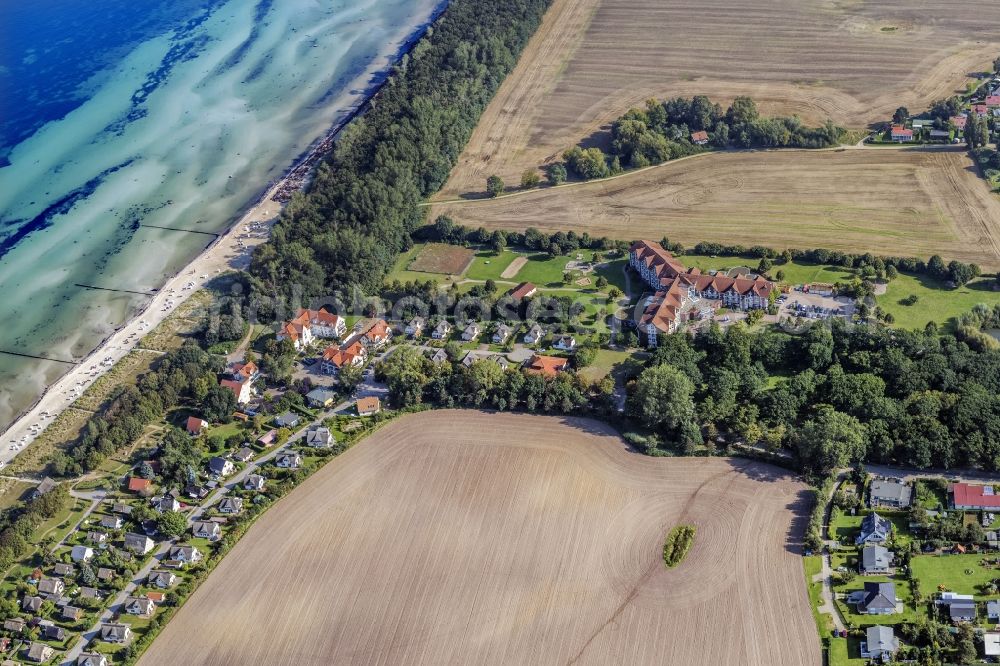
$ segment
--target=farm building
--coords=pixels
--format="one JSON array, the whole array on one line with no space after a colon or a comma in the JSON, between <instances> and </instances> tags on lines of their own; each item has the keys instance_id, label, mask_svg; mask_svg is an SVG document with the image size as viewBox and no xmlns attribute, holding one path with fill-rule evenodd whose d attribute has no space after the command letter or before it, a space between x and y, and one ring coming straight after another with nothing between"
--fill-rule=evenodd
<instances>
[{"instance_id":1,"label":"farm building","mask_svg":"<svg viewBox=\"0 0 1000 666\"><path fill-rule=\"evenodd\" d=\"M529 282L523 282L516 286L510 293L510 295L513 299L518 300L531 297L537 293L537 287L533 284Z\"/></svg>"},{"instance_id":2,"label":"farm building","mask_svg":"<svg viewBox=\"0 0 1000 666\"><path fill-rule=\"evenodd\" d=\"M955 483L948 489L951 497L951 507L960 510L983 510L1000 509L1000 496L995 495L993 486L987 485L977 485L962 483Z\"/></svg>"}]
</instances>

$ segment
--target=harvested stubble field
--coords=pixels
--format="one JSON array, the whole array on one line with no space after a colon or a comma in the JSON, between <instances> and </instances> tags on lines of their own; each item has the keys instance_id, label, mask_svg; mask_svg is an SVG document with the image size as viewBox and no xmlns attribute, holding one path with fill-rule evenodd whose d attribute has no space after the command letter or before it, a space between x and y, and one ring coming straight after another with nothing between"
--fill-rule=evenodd
<instances>
[{"instance_id":1,"label":"harvested stubble field","mask_svg":"<svg viewBox=\"0 0 1000 666\"><path fill-rule=\"evenodd\" d=\"M983 268L1000 269L1000 200L977 174L970 159L962 149L944 148L874 148L813 151L794 150L717 153L670 163L606 180L544 189L497 199L434 204L431 216L446 214L465 226L522 230L532 226L547 232L572 230L624 239L667 237L689 245L702 241L801 248L823 248L928 258L932 254L979 263Z\"/></svg>"},{"instance_id":2,"label":"harvested stubble field","mask_svg":"<svg viewBox=\"0 0 1000 666\"><path fill-rule=\"evenodd\" d=\"M784 664L797 666L820 663L819 644L809 609L798 544L805 518L805 486L777 468L748 461L720 459L654 459L631 453L609 427L587 420L440 410L406 417L390 424L331 463L264 515L171 621L140 663L144 665L267 663L326 664ZM674 570L663 566L663 538L674 525L695 524L699 533L689 554Z\"/></svg>"},{"instance_id":3,"label":"harvested stubble field","mask_svg":"<svg viewBox=\"0 0 1000 666\"><path fill-rule=\"evenodd\" d=\"M889 118L899 105L916 112L964 87L969 73L988 70L1000 47L995 25L1000 21L1000 3L990 0L941 3L936 0L705 0L694 4L677 0L556 0L517 65L488 108L439 199L484 191L486 177L495 173L511 184L519 182L521 171L557 158L565 149L600 131L629 108L649 99L704 94L725 105L738 95L751 95L766 114L796 114L812 124L829 118L842 125L857 128Z\"/></svg>"}]
</instances>

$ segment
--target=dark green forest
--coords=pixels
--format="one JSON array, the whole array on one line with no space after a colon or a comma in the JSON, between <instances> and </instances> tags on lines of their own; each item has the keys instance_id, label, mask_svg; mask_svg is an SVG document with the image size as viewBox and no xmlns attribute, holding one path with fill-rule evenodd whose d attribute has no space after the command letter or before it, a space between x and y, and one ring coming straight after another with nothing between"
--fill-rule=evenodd
<instances>
[{"instance_id":1,"label":"dark green forest","mask_svg":"<svg viewBox=\"0 0 1000 666\"><path fill-rule=\"evenodd\" d=\"M356 285L374 294L399 252L409 247L411 232L424 221L418 204L442 186L482 114L538 25L551 0L453 0L441 18L400 62L367 111L347 126L306 194L291 199L273 233L271 242L256 252L251 268L260 292L274 295L299 284L307 295L316 295Z\"/></svg>"}]
</instances>

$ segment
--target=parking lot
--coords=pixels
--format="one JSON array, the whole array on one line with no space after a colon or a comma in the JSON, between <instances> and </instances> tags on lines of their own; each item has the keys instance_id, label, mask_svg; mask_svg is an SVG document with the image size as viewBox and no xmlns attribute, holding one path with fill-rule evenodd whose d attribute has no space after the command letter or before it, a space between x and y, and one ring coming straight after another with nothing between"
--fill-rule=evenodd
<instances>
[{"instance_id":1,"label":"parking lot","mask_svg":"<svg viewBox=\"0 0 1000 666\"><path fill-rule=\"evenodd\" d=\"M814 319L826 319L838 316L849 318L854 314L854 300L848 297L825 296L797 291L793 291L782 295L779 299L779 317L798 317Z\"/></svg>"}]
</instances>

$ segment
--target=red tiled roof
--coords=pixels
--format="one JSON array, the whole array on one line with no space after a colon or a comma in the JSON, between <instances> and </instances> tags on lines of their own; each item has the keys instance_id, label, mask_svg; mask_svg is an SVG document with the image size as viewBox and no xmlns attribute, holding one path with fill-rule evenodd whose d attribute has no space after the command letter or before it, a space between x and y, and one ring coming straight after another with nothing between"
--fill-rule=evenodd
<instances>
[{"instance_id":1,"label":"red tiled roof","mask_svg":"<svg viewBox=\"0 0 1000 666\"><path fill-rule=\"evenodd\" d=\"M984 102L986 106L1000 106L1000 96L996 95L990 95L992 96L987 96Z\"/></svg>"},{"instance_id":2,"label":"red tiled roof","mask_svg":"<svg viewBox=\"0 0 1000 666\"><path fill-rule=\"evenodd\" d=\"M899 126L893 126L891 130L892 136L904 136L913 137L913 130L909 129Z\"/></svg>"},{"instance_id":3,"label":"red tiled roof","mask_svg":"<svg viewBox=\"0 0 1000 666\"><path fill-rule=\"evenodd\" d=\"M526 297L535 292L537 289L535 285L529 282L522 282L509 294L515 299L521 299Z\"/></svg>"},{"instance_id":4,"label":"red tiled roof","mask_svg":"<svg viewBox=\"0 0 1000 666\"><path fill-rule=\"evenodd\" d=\"M322 358L326 361L331 363L339 368L352 364L360 354L354 353L350 351L331 346L324 351ZM360 347L360 343L355 342L350 348Z\"/></svg>"},{"instance_id":5,"label":"red tiled roof","mask_svg":"<svg viewBox=\"0 0 1000 666\"><path fill-rule=\"evenodd\" d=\"M955 125L958 129L964 129L967 123L967 116L954 116L949 119L951 123Z\"/></svg>"},{"instance_id":6,"label":"red tiled roof","mask_svg":"<svg viewBox=\"0 0 1000 666\"><path fill-rule=\"evenodd\" d=\"M378 397L364 397L358 399L356 402L356 408L359 413L364 412L376 411L380 409L380 401Z\"/></svg>"},{"instance_id":7,"label":"red tiled roof","mask_svg":"<svg viewBox=\"0 0 1000 666\"><path fill-rule=\"evenodd\" d=\"M258 372L259 369L253 361L249 361L245 363L238 363L233 365L233 374L237 374L245 379L248 379Z\"/></svg>"},{"instance_id":8,"label":"red tiled roof","mask_svg":"<svg viewBox=\"0 0 1000 666\"><path fill-rule=\"evenodd\" d=\"M956 483L951 488L956 506L974 506L995 508L1000 506L1000 495L990 495L984 494L984 490L985 486L979 485L972 485L964 483Z\"/></svg>"},{"instance_id":9,"label":"red tiled roof","mask_svg":"<svg viewBox=\"0 0 1000 666\"><path fill-rule=\"evenodd\" d=\"M139 477L130 477L128 484L128 491L139 492L148 489L152 484L151 480Z\"/></svg>"},{"instance_id":10,"label":"red tiled roof","mask_svg":"<svg viewBox=\"0 0 1000 666\"><path fill-rule=\"evenodd\" d=\"M190 416L187 420L186 425L186 429L188 433L193 434L199 434L201 431L204 423L203 419L194 416Z\"/></svg>"},{"instance_id":11,"label":"red tiled roof","mask_svg":"<svg viewBox=\"0 0 1000 666\"><path fill-rule=\"evenodd\" d=\"M706 131L699 131L691 134L691 140L694 142L703 141L707 141L709 137Z\"/></svg>"},{"instance_id":12,"label":"red tiled roof","mask_svg":"<svg viewBox=\"0 0 1000 666\"><path fill-rule=\"evenodd\" d=\"M388 325L385 320L379 319L373 323L371 327L364 333L365 337L374 342L387 338L388 329Z\"/></svg>"},{"instance_id":13,"label":"red tiled roof","mask_svg":"<svg viewBox=\"0 0 1000 666\"><path fill-rule=\"evenodd\" d=\"M557 357L535 355L529 361L525 367L526 371L533 374L539 374L549 377L555 377L559 371L564 370L568 367L568 359Z\"/></svg>"},{"instance_id":14,"label":"red tiled roof","mask_svg":"<svg viewBox=\"0 0 1000 666\"><path fill-rule=\"evenodd\" d=\"M242 391L243 386L247 383L244 381L240 382L228 379L224 379L219 382L222 387L229 388L233 392L237 399L239 399Z\"/></svg>"}]
</instances>

